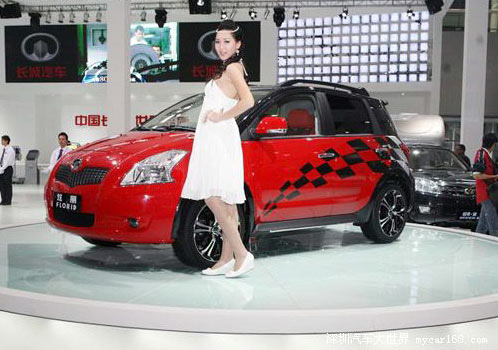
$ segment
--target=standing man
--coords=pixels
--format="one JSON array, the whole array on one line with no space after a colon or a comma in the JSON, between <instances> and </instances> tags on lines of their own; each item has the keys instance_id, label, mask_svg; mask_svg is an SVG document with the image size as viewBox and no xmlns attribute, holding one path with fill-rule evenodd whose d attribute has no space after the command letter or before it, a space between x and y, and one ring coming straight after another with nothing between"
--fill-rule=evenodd
<instances>
[{"instance_id":1,"label":"standing man","mask_svg":"<svg viewBox=\"0 0 498 350\"><path fill-rule=\"evenodd\" d=\"M481 209L478 224L476 230L479 233L488 233L495 236L498 236L498 215L495 207L489 197L487 190L489 184L498 179L498 175L496 175L494 164L490 154L498 140L497 135L490 133L483 136L482 146L476 153L473 169L473 176L476 181L476 200L478 204L481 204Z\"/></svg>"},{"instance_id":2,"label":"standing man","mask_svg":"<svg viewBox=\"0 0 498 350\"><path fill-rule=\"evenodd\" d=\"M469 168L471 165L470 159L465 155L466 148L465 145L461 144L457 144L454 149L454 151L464 162Z\"/></svg>"},{"instance_id":3,"label":"standing man","mask_svg":"<svg viewBox=\"0 0 498 350\"><path fill-rule=\"evenodd\" d=\"M1 200L0 205L11 205L12 197L12 187L13 167L15 164L15 151L11 145L10 147L10 137L7 135L3 135L1 139L2 145L2 149L0 153L0 188Z\"/></svg>"},{"instance_id":4,"label":"standing man","mask_svg":"<svg viewBox=\"0 0 498 350\"><path fill-rule=\"evenodd\" d=\"M58 136L58 142L60 147L57 148L52 152L50 160L50 164L48 170L50 172L51 172L58 160L64 155L72 150L72 149L68 147L69 143L68 139L68 135L64 132L60 132Z\"/></svg>"}]
</instances>

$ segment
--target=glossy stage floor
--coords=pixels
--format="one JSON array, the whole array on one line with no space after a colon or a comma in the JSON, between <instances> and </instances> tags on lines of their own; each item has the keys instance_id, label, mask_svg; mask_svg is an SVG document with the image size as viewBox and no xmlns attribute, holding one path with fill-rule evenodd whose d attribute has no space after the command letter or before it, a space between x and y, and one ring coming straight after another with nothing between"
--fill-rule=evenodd
<instances>
[{"instance_id":1,"label":"glossy stage floor","mask_svg":"<svg viewBox=\"0 0 498 350\"><path fill-rule=\"evenodd\" d=\"M223 276L209 277L200 275L199 270L180 264L169 245L157 246L124 245L117 248L93 247L77 237L53 230L45 222L4 228L0 230L0 310L32 316L91 324L148 329L214 333L297 334L382 331L452 324L496 318L498 312L498 239L465 231L409 224L398 241L387 245L372 244L364 238L358 228L351 225L337 225L313 230L274 233L258 238L255 245L256 269L241 278L227 279Z\"/></svg>"}]
</instances>

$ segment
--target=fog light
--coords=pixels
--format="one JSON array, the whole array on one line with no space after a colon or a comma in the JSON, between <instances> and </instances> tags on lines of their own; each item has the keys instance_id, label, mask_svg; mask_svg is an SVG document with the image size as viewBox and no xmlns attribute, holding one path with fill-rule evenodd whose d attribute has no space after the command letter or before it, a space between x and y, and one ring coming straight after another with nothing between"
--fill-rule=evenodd
<instances>
[{"instance_id":1,"label":"fog light","mask_svg":"<svg viewBox=\"0 0 498 350\"><path fill-rule=\"evenodd\" d=\"M139 227L139 223L138 219L134 218L128 218L128 222L130 226L130 227L134 228L138 228Z\"/></svg>"},{"instance_id":2,"label":"fog light","mask_svg":"<svg viewBox=\"0 0 498 350\"><path fill-rule=\"evenodd\" d=\"M419 209L420 213L425 214L431 213L430 212L431 208L428 206L419 206Z\"/></svg>"}]
</instances>

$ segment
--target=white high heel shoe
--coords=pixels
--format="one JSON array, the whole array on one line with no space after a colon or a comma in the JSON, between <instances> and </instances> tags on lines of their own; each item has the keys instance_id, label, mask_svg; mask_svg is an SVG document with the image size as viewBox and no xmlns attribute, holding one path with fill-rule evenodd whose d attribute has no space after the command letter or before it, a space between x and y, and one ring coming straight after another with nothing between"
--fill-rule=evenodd
<instances>
[{"instance_id":1,"label":"white high heel shoe","mask_svg":"<svg viewBox=\"0 0 498 350\"><path fill-rule=\"evenodd\" d=\"M202 274L205 275L213 276L218 275L222 275L232 270L234 266L235 262L235 259L231 259L230 261L216 269L208 268L201 271Z\"/></svg>"},{"instance_id":2,"label":"white high heel shoe","mask_svg":"<svg viewBox=\"0 0 498 350\"><path fill-rule=\"evenodd\" d=\"M253 269L254 267L254 256L249 252L248 252L242 264L239 269L235 271L233 270L229 271L224 275L229 278L237 277Z\"/></svg>"}]
</instances>

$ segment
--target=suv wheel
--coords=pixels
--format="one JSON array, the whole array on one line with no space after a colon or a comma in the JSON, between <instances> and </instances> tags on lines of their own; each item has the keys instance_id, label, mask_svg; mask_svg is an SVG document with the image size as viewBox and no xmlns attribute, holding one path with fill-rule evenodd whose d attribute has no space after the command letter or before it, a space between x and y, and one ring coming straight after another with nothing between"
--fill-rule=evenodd
<instances>
[{"instance_id":1,"label":"suv wheel","mask_svg":"<svg viewBox=\"0 0 498 350\"><path fill-rule=\"evenodd\" d=\"M84 240L89 243L97 246L106 247L115 247L121 244L121 242L109 241L95 239L83 237L82 236L83 240Z\"/></svg>"},{"instance_id":2,"label":"suv wheel","mask_svg":"<svg viewBox=\"0 0 498 350\"><path fill-rule=\"evenodd\" d=\"M205 268L213 266L219 259L221 255L223 241L221 228L213 213L203 201L197 201L192 203L186 212L187 214L182 219L183 223L182 228L173 244L174 251L177 257L185 264L201 268ZM239 232L245 245L245 218L240 206L237 205L239 221Z\"/></svg>"},{"instance_id":3,"label":"suv wheel","mask_svg":"<svg viewBox=\"0 0 498 350\"><path fill-rule=\"evenodd\" d=\"M375 199L373 208L370 219L367 223L361 225L362 232L366 238L377 243L389 243L397 239L403 230L406 222L408 207L407 199L404 191L399 185L391 184L382 188L378 193Z\"/></svg>"}]
</instances>

